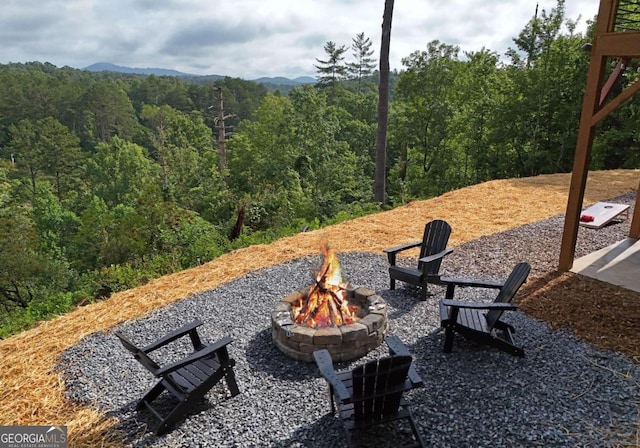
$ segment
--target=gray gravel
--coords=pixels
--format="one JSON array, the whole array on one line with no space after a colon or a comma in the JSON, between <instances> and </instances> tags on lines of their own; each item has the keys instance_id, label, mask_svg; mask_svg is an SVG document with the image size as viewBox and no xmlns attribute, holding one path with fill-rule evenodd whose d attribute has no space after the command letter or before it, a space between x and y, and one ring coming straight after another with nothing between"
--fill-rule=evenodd
<instances>
[{"instance_id":1,"label":"gray gravel","mask_svg":"<svg viewBox=\"0 0 640 448\"><path fill-rule=\"evenodd\" d=\"M425 442L430 446L446 447L587 446L603 447L631 443L638 428L640 396L640 367L620 354L598 350L565 332L552 330L548 325L517 311L505 317L517 330L517 342L525 348L527 358L518 358L456 337L453 354L442 354L443 333L438 330L437 301L443 294L442 288L432 287L433 297L422 303L413 289L389 290L386 258L374 254L349 253L339 254L345 280L374 289L388 301L391 333L399 336L411 350L426 387L412 391L408 397ZM329 412L325 382L320 378L314 365L294 361L281 354L271 343L269 313L280 298L310 283L312 269L319 267L320 256L298 259L251 273L212 290L159 309L139 320L126 322L117 327L141 345L197 317L205 322L200 335L211 341L230 333L235 341L230 347L241 394L230 399L224 383L213 388L202 405L170 434L157 438L147 427L156 423L146 414L134 411L135 402L155 381L128 353L109 331L92 334L61 355L59 367L65 379L69 397L119 418L119 429L128 435L127 446L190 447L334 447L345 441L342 426ZM460 245L442 266L446 273L502 280L519 260L531 263L534 277L556 269L563 221L559 216ZM580 256L625 238L630 227L628 221L597 230L580 229L576 256ZM374 442L376 447L396 446L408 431L394 427ZM471 300L493 300L492 292L461 288L456 297ZM159 354L161 360L177 358L184 346ZM613 199L633 206L635 195L629 194ZM366 359L384 355L383 346L367 355ZM337 365L345 369L363 360Z\"/></svg>"}]
</instances>

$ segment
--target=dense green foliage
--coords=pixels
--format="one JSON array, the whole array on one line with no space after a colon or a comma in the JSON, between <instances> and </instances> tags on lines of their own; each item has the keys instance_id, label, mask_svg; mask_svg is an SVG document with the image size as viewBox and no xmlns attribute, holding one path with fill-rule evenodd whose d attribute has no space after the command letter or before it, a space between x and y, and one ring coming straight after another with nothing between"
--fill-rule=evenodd
<instances>
[{"instance_id":1,"label":"dense green foliage","mask_svg":"<svg viewBox=\"0 0 640 448\"><path fill-rule=\"evenodd\" d=\"M318 58L319 85L296 87L284 95L253 82L228 78L206 82L167 77L93 73L39 63L0 65L0 338L75 305L142 284L152 278L206 262L230 250L373 212L380 206L373 201L377 90L370 40L360 33L353 41L351 59L346 46L328 42L324 48L327 58ZM506 61L488 49L461 55L457 46L435 41L405 57L403 70L392 75L387 153L387 202L393 206L491 179L570 171L589 57L580 47L590 38L575 31L575 23L565 19L562 0L554 10L533 18L516 38ZM637 147L639 127L634 117L640 112L638 100L632 100L603 122L594 146L592 169L633 168L640 165ZM223 92L227 135L225 164L220 164L217 89ZM630 67L622 83L632 83L638 76L637 67Z\"/></svg>"}]
</instances>

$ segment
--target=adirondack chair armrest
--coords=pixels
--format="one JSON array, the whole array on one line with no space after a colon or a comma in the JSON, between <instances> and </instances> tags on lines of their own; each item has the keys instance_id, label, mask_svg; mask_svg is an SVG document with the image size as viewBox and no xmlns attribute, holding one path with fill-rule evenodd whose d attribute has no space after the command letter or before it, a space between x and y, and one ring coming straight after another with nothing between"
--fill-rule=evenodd
<instances>
[{"instance_id":1,"label":"adirondack chair armrest","mask_svg":"<svg viewBox=\"0 0 640 448\"><path fill-rule=\"evenodd\" d=\"M409 249L420 246L422 243L422 241L416 241L414 242L400 245L392 247L392 248L383 249L383 252L388 253L395 253Z\"/></svg>"},{"instance_id":2,"label":"adirondack chair armrest","mask_svg":"<svg viewBox=\"0 0 640 448\"><path fill-rule=\"evenodd\" d=\"M440 284L447 286L445 298L449 300L452 300L454 296L456 286L463 287L484 288L491 289L501 289L505 283L499 282L466 278L444 277L440 276L439 280Z\"/></svg>"},{"instance_id":3,"label":"adirondack chair armrest","mask_svg":"<svg viewBox=\"0 0 640 448\"><path fill-rule=\"evenodd\" d=\"M194 334L199 343L199 339L197 336L197 327L201 326L203 322L197 319L169 333L164 336L141 349L144 353L148 353L164 346L172 342L189 333L192 335L192 341L194 341ZM194 342L194 349L197 349L196 342Z\"/></svg>"},{"instance_id":4,"label":"adirondack chair armrest","mask_svg":"<svg viewBox=\"0 0 640 448\"><path fill-rule=\"evenodd\" d=\"M453 252L455 250L452 248L448 248L436 254L424 257L419 259L419 263L420 262L427 264L438 260L443 258Z\"/></svg>"},{"instance_id":5,"label":"adirondack chair armrest","mask_svg":"<svg viewBox=\"0 0 640 448\"><path fill-rule=\"evenodd\" d=\"M230 336L226 336L207 346L202 349L195 352L176 362L161 367L153 373L157 377L164 375L194 362L200 359L208 357L217 352L222 350L226 350L226 346L233 341ZM234 361L229 359L229 364L233 367ZM225 355L220 358L229 358Z\"/></svg>"},{"instance_id":6,"label":"adirondack chair armrest","mask_svg":"<svg viewBox=\"0 0 640 448\"><path fill-rule=\"evenodd\" d=\"M329 351L325 349L313 351L313 356L322 377L329 383L332 388L335 395L343 402L347 402L351 399L351 395L343 383L339 379L333 366L333 362L330 355Z\"/></svg>"},{"instance_id":7,"label":"adirondack chair armrest","mask_svg":"<svg viewBox=\"0 0 640 448\"><path fill-rule=\"evenodd\" d=\"M422 244L422 241L417 241L411 243L395 246L391 248L383 249L383 252L387 253L388 261L393 267L396 263L396 257L397 253L406 250L413 248L418 247Z\"/></svg>"},{"instance_id":8,"label":"adirondack chair armrest","mask_svg":"<svg viewBox=\"0 0 640 448\"><path fill-rule=\"evenodd\" d=\"M393 356L394 355L401 355L412 356L409 350L404 344L399 337L394 335L395 336L388 336L384 339L389 349L389 353ZM412 387L416 388L418 387L422 387L424 383L422 379L415 369L413 362L411 363L408 373L408 377L411 383Z\"/></svg>"},{"instance_id":9,"label":"adirondack chair armrest","mask_svg":"<svg viewBox=\"0 0 640 448\"><path fill-rule=\"evenodd\" d=\"M440 279L444 284L463 287L472 287L481 288L498 289L502 288L505 284L503 282L499 282L466 278L459 278L443 276Z\"/></svg>"},{"instance_id":10,"label":"adirondack chair armrest","mask_svg":"<svg viewBox=\"0 0 640 448\"><path fill-rule=\"evenodd\" d=\"M449 306L455 308L479 309L490 310L518 310L518 305L508 302L470 302L454 300L442 299L442 305Z\"/></svg>"}]
</instances>

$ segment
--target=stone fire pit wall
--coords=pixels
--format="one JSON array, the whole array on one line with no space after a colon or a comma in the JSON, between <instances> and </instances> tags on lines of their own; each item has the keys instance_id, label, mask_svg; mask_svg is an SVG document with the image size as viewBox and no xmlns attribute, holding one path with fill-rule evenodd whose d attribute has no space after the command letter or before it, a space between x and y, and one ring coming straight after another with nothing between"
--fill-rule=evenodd
<instances>
[{"instance_id":1,"label":"stone fire pit wall","mask_svg":"<svg viewBox=\"0 0 640 448\"><path fill-rule=\"evenodd\" d=\"M272 330L272 338L276 346L288 356L294 359L309 362L313 362L312 352L320 349L328 349L334 362L352 360L361 357L381 344L388 332L388 323L386 302L372 290L362 287L348 287L347 292L347 299L350 304L359 306L358 320L354 323L337 327L313 328L296 324L292 321L291 305L306 295L307 290L295 292L278 302L271 314Z\"/></svg>"}]
</instances>

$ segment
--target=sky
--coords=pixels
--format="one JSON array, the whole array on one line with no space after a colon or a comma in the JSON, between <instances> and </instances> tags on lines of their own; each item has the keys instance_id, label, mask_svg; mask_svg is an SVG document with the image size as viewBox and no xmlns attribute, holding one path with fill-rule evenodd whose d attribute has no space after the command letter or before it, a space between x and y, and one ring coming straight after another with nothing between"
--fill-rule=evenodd
<instances>
[{"instance_id":1,"label":"sky","mask_svg":"<svg viewBox=\"0 0 640 448\"><path fill-rule=\"evenodd\" d=\"M97 62L107 62L128 67L172 69L196 75L220 75L250 79L266 76L316 76L317 59L327 59L323 47L329 41L348 47L347 59L351 59L353 38L360 33L371 39L375 59L379 54L384 0L239 0L218 2L210 0L0 0L0 63L41 61L64 67L83 68ZM390 69L403 70L401 60L416 51L426 50L428 42L435 40L460 47L461 52L488 49L502 56L534 14L536 6L549 12L558 4L555 0L396 0L394 4L390 50ZM593 19L599 6L599 0L565 0L565 18L579 20L578 31L585 30L587 19Z\"/></svg>"}]
</instances>

